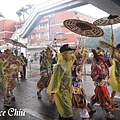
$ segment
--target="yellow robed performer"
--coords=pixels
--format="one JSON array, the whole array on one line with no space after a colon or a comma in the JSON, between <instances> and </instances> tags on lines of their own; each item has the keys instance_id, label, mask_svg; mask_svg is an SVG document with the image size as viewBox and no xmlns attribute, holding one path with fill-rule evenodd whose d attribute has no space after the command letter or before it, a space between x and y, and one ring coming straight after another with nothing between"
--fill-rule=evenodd
<instances>
[{"instance_id":1,"label":"yellow robed performer","mask_svg":"<svg viewBox=\"0 0 120 120\"><path fill-rule=\"evenodd\" d=\"M67 44L63 45L60 49L60 53L58 53L58 60L57 64L54 69L53 76L52 74L51 80L47 89L47 93L50 94L50 98L49 100L53 105L54 101L56 105L59 113L59 119L62 119L67 118L72 120L73 115L72 110L72 79L71 68L76 58L74 54L72 54L71 50L76 50L72 48Z\"/></svg>"},{"instance_id":2,"label":"yellow robed performer","mask_svg":"<svg viewBox=\"0 0 120 120\"><path fill-rule=\"evenodd\" d=\"M113 63L111 73L111 77L110 75L111 79L111 85L113 92L112 90L111 99L115 98L114 97L116 92L120 92L120 44L119 44L115 47L118 49L115 53L114 50L112 56L113 59Z\"/></svg>"}]
</instances>

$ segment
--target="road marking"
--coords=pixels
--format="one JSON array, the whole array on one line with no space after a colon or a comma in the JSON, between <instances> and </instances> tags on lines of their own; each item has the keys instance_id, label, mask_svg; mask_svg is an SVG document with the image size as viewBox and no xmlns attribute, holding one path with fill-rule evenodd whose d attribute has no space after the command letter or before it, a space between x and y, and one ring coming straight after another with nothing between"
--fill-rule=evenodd
<instances>
[{"instance_id":1,"label":"road marking","mask_svg":"<svg viewBox=\"0 0 120 120\"><path fill-rule=\"evenodd\" d=\"M32 115L32 116L37 118L41 120L56 120L58 119L53 119L38 113L38 112L33 111L32 109L25 108L22 110L31 115Z\"/></svg>"},{"instance_id":2,"label":"road marking","mask_svg":"<svg viewBox=\"0 0 120 120\"><path fill-rule=\"evenodd\" d=\"M115 96L114 98L120 99L120 96Z\"/></svg>"}]
</instances>

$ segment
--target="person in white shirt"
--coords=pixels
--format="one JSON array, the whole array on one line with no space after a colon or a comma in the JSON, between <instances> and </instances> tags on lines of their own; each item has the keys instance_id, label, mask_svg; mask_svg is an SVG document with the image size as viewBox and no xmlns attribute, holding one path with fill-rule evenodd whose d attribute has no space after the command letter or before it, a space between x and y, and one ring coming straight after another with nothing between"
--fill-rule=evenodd
<instances>
[{"instance_id":1,"label":"person in white shirt","mask_svg":"<svg viewBox=\"0 0 120 120\"><path fill-rule=\"evenodd\" d=\"M28 54L28 66L31 71L31 58L32 58L30 54Z\"/></svg>"}]
</instances>

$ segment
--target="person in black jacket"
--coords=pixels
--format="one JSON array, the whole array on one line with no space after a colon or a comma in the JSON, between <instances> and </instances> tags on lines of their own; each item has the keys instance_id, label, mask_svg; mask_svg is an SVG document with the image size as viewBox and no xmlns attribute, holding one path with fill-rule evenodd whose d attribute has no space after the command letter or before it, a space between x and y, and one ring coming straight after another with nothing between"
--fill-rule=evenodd
<instances>
[{"instance_id":1,"label":"person in black jacket","mask_svg":"<svg viewBox=\"0 0 120 120\"><path fill-rule=\"evenodd\" d=\"M24 53L21 53L21 56L23 60L25 63L23 66L23 75L21 71L21 78L22 80L26 80L26 72L27 60L25 56L24 57Z\"/></svg>"}]
</instances>

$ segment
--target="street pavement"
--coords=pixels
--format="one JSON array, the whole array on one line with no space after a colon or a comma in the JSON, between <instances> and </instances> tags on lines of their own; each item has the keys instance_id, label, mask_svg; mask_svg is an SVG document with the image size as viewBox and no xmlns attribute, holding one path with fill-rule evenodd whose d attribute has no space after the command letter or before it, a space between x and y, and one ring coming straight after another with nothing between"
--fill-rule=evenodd
<instances>
[{"instance_id":1,"label":"street pavement","mask_svg":"<svg viewBox=\"0 0 120 120\"><path fill-rule=\"evenodd\" d=\"M46 90L45 88L42 92L42 98L40 99L37 98L37 87L36 87L38 79L40 78L39 63L38 61L34 61L31 65L31 71L28 66L27 71L27 80L21 80L19 85L17 82L17 85L14 91L14 94L16 98L14 102L13 100L11 103L11 107L4 107L3 104L3 99L2 92L0 92L0 116L0 120L58 120L58 113L55 104L51 104L49 101L49 96L46 92ZM88 103L90 101L90 97L94 94L94 85L91 79L90 74L90 69L91 65L90 64L86 64L86 76L83 76L84 89L85 89L87 96ZM93 114L89 120L105 120L105 117L106 113L100 108L98 104L95 104L95 108L97 109L97 112ZM120 106L113 112L114 116L115 114L116 120L120 120L120 114L119 116L120 110ZM74 117L75 120L82 120L80 117L79 113L80 111L78 109L77 111L73 111ZM120 100L120 95L118 92L117 95L115 97L115 101L119 106ZM4 114L1 114L3 111L7 111L6 112L5 116L1 116ZM109 90L111 93L111 89L109 86ZM21 113L24 112L24 114ZM13 112L11 111L14 110ZM12 114L13 113L15 114ZM20 114L17 114L18 113Z\"/></svg>"}]
</instances>

